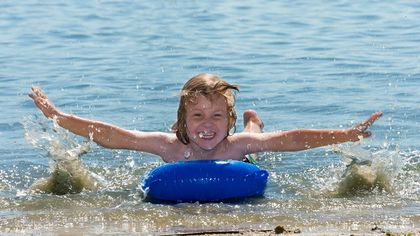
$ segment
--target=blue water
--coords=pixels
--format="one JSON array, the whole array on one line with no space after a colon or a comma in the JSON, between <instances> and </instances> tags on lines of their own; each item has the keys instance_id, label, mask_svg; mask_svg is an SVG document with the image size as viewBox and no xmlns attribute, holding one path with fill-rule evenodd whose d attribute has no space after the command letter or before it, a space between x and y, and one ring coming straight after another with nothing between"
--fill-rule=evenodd
<instances>
[{"instance_id":1,"label":"blue water","mask_svg":"<svg viewBox=\"0 0 420 236\"><path fill-rule=\"evenodd\" d=\"M45 232L52 234L59 232L99 233L110 232L117 234L185 232L227 229L270 229L279 224L309 232L320 230L361 232L368 231L375 223L384 228L404 231L419 227L420 217L420 118L420 46L420 4L412 1L279 1L65 1L7 1L0 2L0 96L2 111L0 118L0 232L22 233ZM41 136L31 124L40 124L52 128L52 122L44 119L27 95L32 84L41 86L60 109L83 117L97 119L127 128L148 131L168 131L175 119L178 100L176 94L187 79L200 72L214 73L241 87L236 104L238 115L249 108L257 110L265 124L265 131L286 130L303 127L316 128L334 128L349 127L365 119L374 111L384 111L384 116L371 127L374 136L360 144L362 148L387 164L393 188L391 192L378 191L350 197L336 197L328 194L338 183L346 165L342 154L333 151L330 147L294 153L267 153L260 155L259 164L270 172L270 181L264 198L232 203L160 205L143 202L139 196L137 182L146 172L163 163L158 157L143 153L107 149L94 145L83 160L88 169L106 179L109 183L100 191L61 196L28 193L28 189L35 180L48 175L49 163L46 144L34 147L24 136ZM61 131L65 135L79 143L83 140ZM237 131L241 131L243 119L239 115ZM338 149L353 148L348 143Z\"/></svg>"}]
</instances>

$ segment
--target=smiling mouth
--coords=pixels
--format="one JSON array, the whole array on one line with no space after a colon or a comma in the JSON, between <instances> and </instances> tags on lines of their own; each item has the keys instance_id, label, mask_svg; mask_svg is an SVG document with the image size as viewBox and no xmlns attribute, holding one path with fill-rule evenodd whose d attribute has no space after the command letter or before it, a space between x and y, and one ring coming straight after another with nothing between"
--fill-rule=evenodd
<instances>
[{"instance_id":1,"label":"smiling mouth","mask_svg":"<svg viewBox=\"0 0 420 236\"><path fill-rule=\"evenodd\" d=\"M202 131L200 132L199 132L198 136L200 137L198 138L205 139L210 139L214 137L215 135L215 133L210 131Z\"/></svg>"}]
</instances>

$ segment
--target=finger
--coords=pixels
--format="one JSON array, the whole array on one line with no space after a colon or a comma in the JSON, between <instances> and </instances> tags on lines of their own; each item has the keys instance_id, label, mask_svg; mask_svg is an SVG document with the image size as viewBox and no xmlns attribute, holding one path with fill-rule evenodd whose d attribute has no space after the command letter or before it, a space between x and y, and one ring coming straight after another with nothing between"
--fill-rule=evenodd
<instances>
[{"instance_id":1,"label":"finger","mask_svg":"<svg viewBox=\"0 0 420 236\"><path fill-rule=\"evenodd\" d=\"M365 132L369 127L371 125L383 115L383 113L381 112L375 112L365 121L355 126L354 129L355 129L361 132Z\"/></svg>"},{"instance_id":2,"label":"finger","mask_svg":"<svg viewBox=\"0 0 420 236\"><path fill-rule=\"evenodd\" d=\"M367 138L371 136L373 134L369 131L365 131L365 133L364 131L362 136L365 138Z\"/></svg>"},{"instance_id":3,"label":"finger","mask_svg":"<svg viewBox=\"0 0 420 236\"><path fill-rule=\"evenodd\" d=\"M364 133L367 129L369 126L364 123L362 123L357 125L353 128L356 130L362 133Z\"/></svg>"},{"instance_id":4,"label":"finger","mask_svg":"<svg viewBox=\"0 0 420 236\"><path fill-rule=\"evenodd\" d=\"M32 91L39 97L43 98L47 98L45 94L40 88L36 86L32 86Z\"/></svg>"},{"instance_id":5,"label":"finger","mask_svg":"<svg viewBox=\"0 0 420 236\"><path fill-rule=\"evenodd\" d=\"M28 93L28 96L34 100L36 99L35 95L32 93Z\"/></svg>"},{"instance_id":6,"label":"finger","mask_svg":"<svg viewBox=\"0 0 420 236\"><path fill-rule=\"evenodd\" d=\"M383 114L382 112L376 112L372 114L367 120L360 124L363 126L366 126L366 128L373 124L374 122L380 118Z\"/></svg>"},{"instance_id":7,"label":"finger","mask_svg":"<svg viewBox=\"0 0 420 236\"><path fill-rule=\"evenodd\" d=\"M28 92L28 96L34 100L35 101L42 98L42 97L38 95L38 94L34 92L30 92L29 94Z\"/></svg>"},{"instance_id":8,"label":"finger","mask_svg":"<svg viewBox=\"0 0 420 236\"><path fill-rule=\"evenodd\" d=\"M28 94L28 96L32 98L33 99L35 99L35 93L34 95L35 91L35 87L33 84L31 87L31 90Z\"/></svg>"},{"instance_id":9,"label":"finger","mask_svg":"<svg viewBox=\"0 0 420 236\"><path fill-rule=\"evenodd\" d=\"M31 89L33 93L36 93L37 89L38 91L39 89L37 86L33 85L32 85Z\"/></svg>"}]
</instances>

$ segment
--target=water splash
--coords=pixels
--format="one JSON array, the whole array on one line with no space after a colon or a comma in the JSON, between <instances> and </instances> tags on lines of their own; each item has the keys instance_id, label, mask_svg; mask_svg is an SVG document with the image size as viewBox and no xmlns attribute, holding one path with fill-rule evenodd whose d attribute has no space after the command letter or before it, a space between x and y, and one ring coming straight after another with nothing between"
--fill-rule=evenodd
<instances>
[{"instance_id":1,"label":"water splash","mask_svg":"<svg viewBox=\"0 0 420 236\"><path fill-rule=\"evenodd\" d=\"M398 146L390 147L375 151L371 151L364 149L362 149L359 143L357 143L349 147L341 146L333 146L332 150L342 156L346 167L343 175L338 179L338 183L332 195L341 197L346 196L352 196L364 194L368 194L374 191L384 191L392 194L395 190L394 183L402 170L403 163L400 157L400 151Z\"/></svg>"},{"instance_id":2,"label":"water splash","mask_svg":"<svg viewBox=\"0 0 420 236\"><path fill-rule=\"evenodd\" d=\"M27 141L37 148L47 151L50 164L50 176L37 180L30 187L30 191L50 193L60 195L71 193L79 193L84 190L93 191L97 191L100 187L105 185L105 180L100 176L89 171L84 165L80 157L90 151L91 140L79 144L70 133L61 128L54 122L52 127L35 117L26 117L23 122L25 131L25 137Z\"/></svg>"}]
</instances>

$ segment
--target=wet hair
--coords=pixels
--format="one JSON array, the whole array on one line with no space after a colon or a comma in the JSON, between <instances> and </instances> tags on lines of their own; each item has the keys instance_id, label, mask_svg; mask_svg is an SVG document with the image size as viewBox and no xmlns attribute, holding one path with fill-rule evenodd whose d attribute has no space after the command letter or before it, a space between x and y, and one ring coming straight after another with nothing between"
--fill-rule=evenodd
<instances>
[{"instance_id":1,"label":"wet hair","mask_svg":"<svg viewBox=\"0 0 420 236\"><path fill-rule=\"evenodd\" d=\"M194 103L198 95L202 95L211 100L214 95L222 95L226 100L228 116L228 128L227 135L229 135L231 129L237 130L235 126L237 117L236 112L234 107L235 103L235 96L234 91L239 91L239 86L230 84L216 75L204 73L195 76L185 83L180 94L180 101L177 116L177 122L174 124L173 129L177 137L182 143L187 144L190 142L187 132L186 117L186 108L189 103Z\"/></svg>"}]
</instances>

